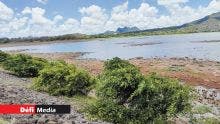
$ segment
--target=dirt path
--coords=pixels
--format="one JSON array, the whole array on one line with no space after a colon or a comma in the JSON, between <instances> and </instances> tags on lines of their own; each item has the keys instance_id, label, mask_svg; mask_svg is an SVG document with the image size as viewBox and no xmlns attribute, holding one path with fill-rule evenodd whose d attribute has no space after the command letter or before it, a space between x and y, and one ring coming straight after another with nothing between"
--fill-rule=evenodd
<instances>
[{"instance_id":1,"label":"dirt path","mask_svg":"<svg viewBox=\"0 0 220 124\"><path fill-rule=\"evenodd\" d=\"M31 79L19 78L15 76L9 74L4 71L0 70L0 104L2 104L6 103L6 104L10 103L17 104L15 103L22 104L26 103L31 104L31 103L36 104L68 104L68 102L64 101L62 97L57 97L51 96L45 93L42 93L36 92L30 89L26 88L31 83ZM106 124L103 122L90 122L84 118L83 114L79 113L72 107L71 110L71 114L61 115L0 115L0 118L2 118L10 121L10 124Z\"/></svg>"}]
</instances>

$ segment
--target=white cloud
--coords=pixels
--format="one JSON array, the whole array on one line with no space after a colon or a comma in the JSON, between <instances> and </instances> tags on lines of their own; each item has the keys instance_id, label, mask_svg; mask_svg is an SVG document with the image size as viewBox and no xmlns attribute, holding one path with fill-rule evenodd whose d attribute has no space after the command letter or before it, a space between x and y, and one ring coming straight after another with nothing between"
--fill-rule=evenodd
<instances>
[{"instance_id":1,"label":"white cloud","mask_svg":"<svg viewBox=\"0 0 220 124\"><path fill-rule=\"evenodd\" d=\"M165 0L158 0L158 4L162 4L166 7L169 12L170 15L166 16L161 16L166 23L163 25L161 22L164 22L159 20L158 19L158 23L160 22L162 27L167 26L179 25L196 20L202 18L207 15L220 11L220 0L213 0L210 2L208 6L201 6L197 8L193 8L189 6L185 5L179 5L186 2L188 2L188 0L178 0L174 1L170 0L171 1ZM166 21L165 19L166 17Z\"/></svg>"},{"instance_id":2,"label":"white cloud","mask_svg":"<svg viewBox=\"0 0 220 124\"><path fill-rule=\"evenodd\" d=\"M220 11L220 0L213 0L206 6L201 6L194 8L185 4L189 0L158 0L157 2L160 6L164 6L168 11L169 13L165 15L160 15L160 10L154 6L151 5L146 2L141 3L139 7L128 9L128 2L118 5L114 7L108 12L103 8L99 6L95 5L80 8L79 11L82 17L78 20L73 18L65 18L61 15L56 14L55 16L50 18L46 17L46 10L42 8L38 7L30 8L32 7L25 7L22 12L16 12L12 9L5 5L4 3L0 2L0 37L14 37L33 36L58 35L74 33L86 33L90 34L97 33L101 33L107 30L115 30L119 27L130 26L130 27L135 26L141 29L148 29L162 27L170 26L179 25L192 21L199 19L207 15Z\"/></svg>"},{"instance_id":3,"label":"white cloud","mask_svg":"<svg viewBox=\"0 0 220 124\"><path fill-rule=\"evenodd\" d=\"M58 22L62 20L63 20L63 16L59 15L56 15L53 20L56 24Z\"/></svg>"},{"instance_id":4,"label":"white cloud","mask_svg":"<svg viewBox=\"0 0 220 124\"><path fill-rule=\"evenodd\" d=\"M44 4L46 4L48 0L37 0L37 2Z\"/></svg>"},{"instance_id":5,"label":"white cloud","mask_svg":"<svg viewBox=\"0 0 220 124\"><path fill-rule=\"evenodd\" d=\"M52 23L51 20L50 20L45 17L44 18L45 10L43 9L38 7L32 8L26 7L22 12L22 14L31 14L32 18L31 21L31 23L36 24L43 25L47 25Z\"/></svg>"},{"instance_id":6,"label":"white cloud","mask_svg":"<svg viewBox=\"0 0 220 124\"><path fill-rule=\"evenodd\" d=\"M206 14L211 14L217 12L219 12L220 10L220 0L212 0L207 7L201 7L198 9L198 13L199 12Z\"/></svg>"},{"instance_id":7,"label":"white cloud","mask_svg":"<svg viewBox=\"0 0 220 124\"><path fill-rule=\"evenodd\" d=\"M128 7L128 1L124 3L121 5L117 5L119 6L114 7L112 13L123 13L127 11Z\"/></svg>"},{"instance_id":8,"label":"white cloud","mask_svg":"<svg viewBox=\"0 0 220 124\"><path fill-rule=\"evenodd\" d=\"M142 29L151 28L155 25L150 23L154 22L152 21L156 19L158 10L155 7L151 6L147 3L142 3L139 8L135 9L128 10L128 2L125 2L124 4L114 7L111 14L111 18L108 21L106 25L106 28L108 28L108 30L115 30L119 27L130 26L136 26Z\"/></svg>"},{"instance_id":9,"label":"white cloud","mask_svg":"<svg viewBox=\"0 0 220 124\"><path fill-rule=\"evenodd\" d=\"M56 30L56 34L59 35L60 35L61 32L64 32L65 34L76 33L80 33L81 31L80 32L80 27L78 26L80 26L79 22L75 19L74 18L70 18L68 19L62 24L57 26Z\"/></svg>"},{"instance_id":10,"label":"white cloud","mask_svg":"<svg viewBox=\"0 0 220 124\"><path fill-rule=\"evenodd\" d=\"M190 0L159 0L157 1L159 5L172 5L176 4L185 3L189 1Z\"/></svg>"},{"instance_id":11,"label":"white cloud","mask_svg":"<svg viewBox=\"0 0 220 124\"><path fill-rule=\"evenodd\" d=\"M0 1L0 20L8 21L13 18L13 15L14 13L12 9L7 7L5 4Z\"/></svg>"},{"instance_id":12,"label":"white cloud","mask_svg":"<svg viewBox=\"0 0 220 124\"><path fill-rule=\"evenodd\" d=\"M81 19L81 29L83 32L90 33L98 33L104 30L104 26L108 18L106 13L105 15L105 9L102 9L101 7L94 5L92 5L92 6L80 8L79 11L83 16Z\"/></svg>"}]
</instances>

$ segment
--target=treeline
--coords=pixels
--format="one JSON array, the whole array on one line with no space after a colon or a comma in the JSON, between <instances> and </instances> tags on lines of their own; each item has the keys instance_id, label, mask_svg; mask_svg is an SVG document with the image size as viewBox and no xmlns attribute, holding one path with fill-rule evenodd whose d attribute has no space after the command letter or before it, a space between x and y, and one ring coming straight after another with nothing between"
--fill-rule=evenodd
<instances>
[{"instance_id":1,"label":"treeline","mask_svg":"<svg viewBox=\"0 0 220 124\"><path fill-rule=\"evenodd\" d=\"M36 37L32 37L14 38L0 38L0 43L5 43L22 42L39 42L54 41L71 40L80 40L87 39L104 38L119 37L123 37L140 36L158 35L181 34L190 33L208 32L210 32L210 30L202 30L202 31L192 26L190 26L183 28L179 27L175 27L163 28L146 30L138 31L134 32L120 33L104 34L106 33L100 34L91 35L81 34L70 34L58 36L54 36Z\"/></svg>"},{"instance_id":2,"label":"treeline","mask_svg":"<svg viewBox=\"0 0 220 124\"><path fill-rule=\"evenodd\" d=\"M3 68L10 71L18 76L25 77L34 77L33 87L35 90L47 92L52 95L61 95L70 97L78 94L87 95L91 89L96 91L96 101L90 104L85 110L89 117L99 119L110 122L124 124L135 124L158 123L162 123L166 122L171 118L176 116L181 113L187 113L191 108L191 88L181 84L176 80L152 74L146 76L142 74L138 68L126 61L116 57L105 62L103 72L96 77L94 77L84 70L80 69L73 65L68 64L62 61L48 61L43 59L37 58L22 54L12 55L2 52L0 52L0 63Z\"/></svg>"},{"instance_id":3,"label":"treeline","mask_svg":"<svg viewBox=\"0 0 220 124\"><path fill-rule=\"evenodd\" d=\"M90 39L91 37L92 36L81 34L66 34L68 35L56 36L52 36L36 37L29 37L13 38L0 38L0 43L6 43L21 42L43 42L50 41L69 40L77 40L86 39Z\"/></svg>"}]
</instances>

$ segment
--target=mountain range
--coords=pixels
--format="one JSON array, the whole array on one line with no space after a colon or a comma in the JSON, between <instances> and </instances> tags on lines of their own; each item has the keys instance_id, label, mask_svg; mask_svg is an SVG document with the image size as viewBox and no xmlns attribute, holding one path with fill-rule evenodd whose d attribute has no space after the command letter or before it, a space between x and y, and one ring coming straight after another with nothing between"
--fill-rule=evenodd
<instances>
[{"instance_id":1,"label":"mountain range","mask_svg":"<svg viewBox=\"0 0 220 124\"><path fill-rule=\"evenodd\" d=\"M116 33L122 33L135 32L140 31L140 29L136 27L124 27L122 28L118 28L116 31Z\"/></svg>"},{"instance_id":2,"label":"mountain range","mask_svg":"<svg viewBox=\"0 0 220 124\"><path fill-rule=\"evenodd\" d=\"M201 19L193 21L194 22L187 23L179 26L175 26L162 28L149 29L145 30L140 30L139 28L135 27L129 27L119 28L115 31L108 31L103 34L118 34L125 33L123 34L130 33L128 34L135 33L142 33L140 34L147 33L145 34L154 32L161 33L165 31L167 32L174 31L176 31L172 33L178 32L181 33L188 33L205 32L216 32L220 31L220 12L219 12L207 16Z\"/></svg>"}]
</instances>

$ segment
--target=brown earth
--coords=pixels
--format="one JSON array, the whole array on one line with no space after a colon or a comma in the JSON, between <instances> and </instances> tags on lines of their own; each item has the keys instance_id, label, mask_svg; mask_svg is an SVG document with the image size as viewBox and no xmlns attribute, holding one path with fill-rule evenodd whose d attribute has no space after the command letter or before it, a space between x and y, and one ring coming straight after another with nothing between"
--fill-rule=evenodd
<instances>
[{"instance_id":1,"label":"brown earth","mask_svg":"<svg viewBox=\"0 0 220 124\"><path fill-rule=\"evenodd\" d=\"M128 60L135 65L140 68L141 72L146 75L150 73L155 72L160 75L175 78L188 84L195 86L201 85L210 88L220 89L220 62L211 61L203 60L199 60L187 58L157 58L147 59L139 58L136 58ZM36 54L31 54L34 56L55 60L59 59L64 60L69 63L74 64L89 71L91 74L96 75L100 74L102 72L103 68L104 61L92 59L76 59L84 53L57 53L43 54L40 53Z\"/></svg>"}]
</instances>

